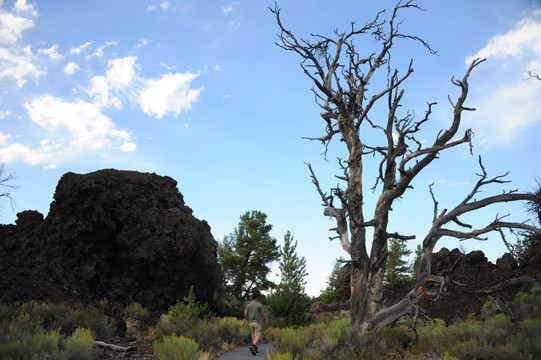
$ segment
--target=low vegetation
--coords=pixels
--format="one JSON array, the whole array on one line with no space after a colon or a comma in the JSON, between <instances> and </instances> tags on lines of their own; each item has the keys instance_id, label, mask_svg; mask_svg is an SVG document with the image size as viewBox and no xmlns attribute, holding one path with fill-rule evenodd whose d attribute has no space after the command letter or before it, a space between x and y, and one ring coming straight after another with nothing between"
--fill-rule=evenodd
<instances>
[{"instance_id":1,"label":"low vegetation","mask_svg":"<svg viewBox=\"0 0 541 360\"><path fill-rule=\"evenodd\" d=\"M386 328L377 336L371 333L352 334L347 312L321 316L316 324L301 328L269 329L268 334L275 345L271 360L321 359L507 359L541 359L541 286L535 286L528 292L519 292L509 304L503 304L491 301L484 304L482 314L478 317L473 317L448 325L439 319L423 319L415 327L411 318L402 319L395 326Z\"/></svg>"},{"instance_id":2,"label":"low vegetation","mask_svg":"<svg viewBox=\"0 0 541 360\"><path fill-rule=\"evenodd\" d=\"M447 325L440 319L420 319L415 325L412 318L403 318L392 327L385 328L379 335L352 331L349 311L319 313L311 325L281 328L273 327L265 329L265 339L275 344L270 360L331 359L498 359L541 359L541 286L534 286L530 291L518 293L513 300L507 303L501 303L494 300L485 303L481 313L473 317ZM109 341L112 333L108 320L96 307L86 307L74 309L64 305L52 305L39 302L30 302L21 304L0 304L0 359L98 359L101 355L100 348L96 346L95 340ZM162 360L175 359L206 360L215 359L223 352L245 345L249 340L248 329L242 328L240 319L230 317L218 318L206 312L206 305L198 303L192 293L172 307L152 326L148 327L156 358ZM127 321L148 321L148 312L138 304L131 304L122 312Z\"/></svg>"},{"instance_id":3,"label":"low vegetation","mask_svg":"<svg viewBox=\"0 0 541 360\"><path fill-rule=\"evenodd\" d=\"M35 301L19 304L0 304L0 358L17 360L40 359L47 358L52 360L75 359L96 359L100 354L100 349L94 345L96 340L108 340L113 332L106 318L99 309L92 307L84 307L75 309L65 305L52 305Z\"/></svg>"}]
</instances>

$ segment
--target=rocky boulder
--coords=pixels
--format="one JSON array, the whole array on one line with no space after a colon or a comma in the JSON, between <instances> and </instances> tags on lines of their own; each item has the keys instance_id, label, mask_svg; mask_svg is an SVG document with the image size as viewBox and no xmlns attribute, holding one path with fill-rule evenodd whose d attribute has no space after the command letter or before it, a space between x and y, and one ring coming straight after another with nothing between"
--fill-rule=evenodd
<instances>
[{"instance_id":1,"label":"rocky boulder","mask_svg":"<svg viewBox=\"0 0 541 360\"><path fill-rule=\"evenodd\" d=\"M197 298L212 305L221 283L221 270L217 260L217 243L212 236L207 222L196 219L178 191L176 180L154 174L106 169L83 175L68 172L60 179L47 218L35 211L20 212L15 225L0 225L0 302L32 300L95 302L106 300L111 304L123 306L136 301L151 310L165 310L188 294L189 289L192 284Z\"/></svg>"}]
</instances>

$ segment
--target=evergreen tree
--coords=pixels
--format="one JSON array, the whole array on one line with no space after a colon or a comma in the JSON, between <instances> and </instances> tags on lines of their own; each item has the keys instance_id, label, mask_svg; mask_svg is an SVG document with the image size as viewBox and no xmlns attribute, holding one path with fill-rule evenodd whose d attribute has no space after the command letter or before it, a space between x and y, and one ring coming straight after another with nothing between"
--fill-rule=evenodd
<instances>
[{"instance_id":1,"label":"evergreen tree","mask_svg":"<svg viewBox=\"0 0 541 360\"><path fill-rule=\"evenodd\" d=\"M344 268L342 264L344 263L344 258L340 256L333 264L333 268L329 276L326 289L321 292L320 298L321 302L328 304L345 303L349 300L350 294L350 289L348 281L348 278L344 278Z\"/></svg>"},{"instance_id":2,"label":"evergreen tree","mask_svg":"<svg viewBox=\"0 0 541 360\"><path fill-rule=\"evenodd\" d=\"M250 211L241 216L238 227L230 235L225 237L218 247L218 256L224 275L224 285L227 293L237 299L248 299L251 292L255 289L266 290L275 285L267 277L270 272L270 264L279 258L279 248L275 239L270 234L273 225L266 223L267 215L259 211Z\"/></svg>"},{"instance_id":3,"label":"evergreen tree","mask_svg":"<svg viewBox=\"0 0 541 360\"><path fill-rule=\"evenodd\" d=\"M309 312L311 301L309 297L305 294L306 277L308 273L306 269L306 261L304 257L299 257L296 252L297 243L289 231L284 237L284 244L280 252L281 259L279 266L281 273L281 280L274 293L267 298L268 309L274 317L272 320L273 325L281 327L288 326L298 326L305 325L310 322Z\"/></svg>"},{"instance_id":4,"label":"evergreen tree","mask_svg":"<svg viewBox=\"0 0 541 360\"><path fill-rule=\"evenodd\" d=\"M422 252L422 248L420 244L418 244L415 251L415 256L413 264L412 271L411 279L412 283L415 282L418 277L419 273L420 263Z\"/></svg>"},{"instance_id":5,"label":"evergreen tree","mask_svg":"<svg viewBox=\"0 0 541 360\"><path fill-rule=\"evenodd\" d=\"M390 238L388 246L389 251L386 264L385 281L386 285L393 287L409 283L411 279L410 275L412 267L405 258L413 252L406 247L406 240L400 239Z\"/></svg>"}]
</instances>

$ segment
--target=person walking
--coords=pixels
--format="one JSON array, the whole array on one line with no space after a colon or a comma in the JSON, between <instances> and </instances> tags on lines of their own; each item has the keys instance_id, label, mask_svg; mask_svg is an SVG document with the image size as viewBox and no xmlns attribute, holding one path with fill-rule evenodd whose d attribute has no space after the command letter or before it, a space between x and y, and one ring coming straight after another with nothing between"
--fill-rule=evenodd
<instances>
[{"instance_id":1,"label":"person walking","mask_svg":"<svg viewBox=\"0 0 541 360\"><path fill-rule=\"evenodd\" d=\"M244 313L244 317L242 323L242 327L244 327L246 319L248 319L251 334L252 342L252 346L250 346L250 350L255 357L258 351L257 345L262 338L262 321L264 320L268 326L268 322L262 305L258 300L259 294L256 290L252 295L252 301L247 305Z\"/></svg>"}]
</instances>

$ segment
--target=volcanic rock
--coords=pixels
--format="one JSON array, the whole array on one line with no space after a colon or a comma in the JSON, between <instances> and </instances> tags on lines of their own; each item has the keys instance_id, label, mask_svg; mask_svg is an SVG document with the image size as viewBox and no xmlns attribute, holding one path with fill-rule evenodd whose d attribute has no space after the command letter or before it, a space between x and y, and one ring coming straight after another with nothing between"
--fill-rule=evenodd
<instances>
[{"instance_id":1,"label":"volcanic rock","mask_svg":"<svg viewBox=\"0 0 541 360\"><path fill-rule=\"evenodd\" d=\"M447 279L448 283L442 296L424 300L421 304L427 315L433 318L440 318L451 324L458 320L463 320L472 315L479 315L483 304L491 298L475 291L491 288L510 279L527 277L533 279L539 279L541 275L541 254L538 246L533 246L525 252L520 264L515 260L511 254L507 253L497 260L496 264L490 263L482 251L474 251L464 254L457 249L450 251L444 247L432 256L431 273ZM504 288L491 294L492 298L503 303L510 301L520 291L527 291L532 287L532 282L522 282Z\"/></svg>"},{"instance_id":2,"label":"volcanic rock","mask_svg":"<svg viewBox=\"0 0 541 360\"><path fill-rule=\"evenodd\" d=\"M150 310L165 310L188 294L192 285L197 299L212 306L216 293L220 291L222 274L217 259L217 243L212 236L207 222L196 219L178 191L176 181L169 177L154 174L106 169L83 175L68 172L60 179L47 218L35 211L25 211L18 214L16 225L0 225L0 302L39 300L58 302L106 302L123 306L136 301Z\"/></svg>"}]
</instances>

